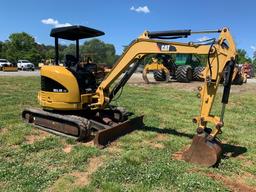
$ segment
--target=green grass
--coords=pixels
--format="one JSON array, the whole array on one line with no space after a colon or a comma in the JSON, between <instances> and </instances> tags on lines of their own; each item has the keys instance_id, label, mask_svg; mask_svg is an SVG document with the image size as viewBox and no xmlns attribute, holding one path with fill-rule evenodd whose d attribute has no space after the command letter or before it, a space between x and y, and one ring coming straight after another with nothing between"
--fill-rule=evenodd
<instances>
[{"instance_id":1,"label":"green grass","mask_svg":"<svg viewBox=\"0 0 256 192\"><path fill-rule=\"evenodd\" d=\"M196 128L191 121L192 117L197 116L199 112L199 101L196 97L196 93L165 87L158 85L142 87L127 86L124 90L122 97L115 104L125 107L137 115L144 115L145 129L135 131L121 138L108 148L101 150L95 147L80 143L76 143L72 140L66 139L51 135L41 138L38 130L23 123L20 116L23 108L27 106L38 106L36 98L40 81L39 77L0 77L0 191L105 191L210 191L229 191L228 187L222 182L206 176L210 174L220 175L227 178L244 178L243 184L256 188L256 165L255 161L256 153L256 123L255 119L256 113L256 100L255 93L235 93L231 95L230 102L226 109L225 124L221 138L225 143L225 153L218 168L206 168L173 159L173 154L189 145ZM91 157L104 157L104 163L90 177L89 185L76 185L76 177L71 173L86 172ZM26 141L27 137L33 135L39 137L31 145ZM63 148L67 145L73 145L71 153L64 153ZM219 104L212 110L219 115L220 108ZM220 103L220 95L218 95L215 103Z\"/></svg>"}]
</instances>

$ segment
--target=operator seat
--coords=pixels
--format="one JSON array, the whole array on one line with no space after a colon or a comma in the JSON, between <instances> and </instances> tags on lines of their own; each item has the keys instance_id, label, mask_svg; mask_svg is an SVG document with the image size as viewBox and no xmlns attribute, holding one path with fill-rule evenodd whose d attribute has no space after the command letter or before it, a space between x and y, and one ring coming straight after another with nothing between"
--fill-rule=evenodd
<instances>
[{"instance_id":1,"label":"operator seat","mask_svg":"<svg viewBox=\"0 0 256 192\"><path fill-rule=\"evenodd\" d=\"M77 63L78 62L76 57L72 55L68 54L65 56L65 66L69 68L76 65Z\"/></svg>"},{"instance_id":2,"label":"operator seat","mask_svg":"<svg viewBox=\"0 0 256 192\"><path fill-rule=\"evenodd\" d=\"M81 94L94 92L96 89L96 79L93 73L89 68L81 66L80 65L78 62L78 59L72 55L66 55L65 61L65 65L72 74L76 77L79 87L80 92Z\"/></svg>"}]
</instances>

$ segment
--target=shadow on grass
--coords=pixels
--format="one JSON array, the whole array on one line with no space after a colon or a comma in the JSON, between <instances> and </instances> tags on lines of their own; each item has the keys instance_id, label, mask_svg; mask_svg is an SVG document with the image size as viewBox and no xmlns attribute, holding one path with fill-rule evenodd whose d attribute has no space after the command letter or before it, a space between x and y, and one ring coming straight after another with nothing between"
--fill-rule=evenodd
<instances>
[{"instance_id":1,"label":"shadow on grass","mask_svg":"<svg viewBox=\"0 0 256 192\"><path fill-rule=\"evenodd\" d=\"M225 143L227 144L222 144L222 148L223 152L221 158L222 159L226 159L230 157L236 157L242 154L247 152L247 148L242 146L235 145L229 144ZM143 131L150 131L162 134L168 134L177 136L181 137L185 137L189 139L193 139L193 136L195 135L191 134L182 132L180 132L174 129L160 128L148 126L146 126L141 129Z\"/></svg>"},{"instance_id":2,"label":"shadow on grass","mask_svg":"<svg viewBox=\"0 0 256 192\"><path fill-rule=\"evenodd\" d=\"M190 139L192 139L194 135L192 134L181 132L178 131L174 129L158 128L149 126L145 126L140 130L145 131L150 131L158 133L165 134L175 135L181 137L186 137Z\"/></svg>"},{"instance_id":3,"label":"shadow on grass","mask_svg":"<svg viewBox=\"0 0 256 192\"><path fill-rule=\"evenodd\" d=\"M222 144L223 151L222 158L236 157L242 154L247 152L247 148L245 147L239 146L228 144Z\"/></svg>"}]
</instances>

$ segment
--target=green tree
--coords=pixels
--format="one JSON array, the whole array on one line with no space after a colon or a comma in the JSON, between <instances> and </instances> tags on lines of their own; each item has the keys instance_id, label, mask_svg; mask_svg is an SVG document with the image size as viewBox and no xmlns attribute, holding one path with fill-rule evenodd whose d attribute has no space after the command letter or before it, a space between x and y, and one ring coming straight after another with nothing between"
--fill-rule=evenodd
<instances>
[{"instance_id":1,"label":"green tree","mask_svg":"<svg viewBox=\"0 0 256 192\"><path fill-rule=\"evenodd\" d=\"M9 36L9 40L8 40L5 42L6 46L6 58L12 62L17 62L17 60L22 59L26 59L36 64L40 61L42 57L41 57L40 53L37 48L37 45L34 38L30 35L24 32L20 33L14 33Z\"/></svg>"},{"instance_id":2,"label":"green tree","mask_svg":"<svg viewBox=\"0 0 256 192\"><path fill-rule=\"evenodd\" d=\"M0 41L0 58L4 58L5 56L5 46L4 42Z\"/></svg>"},{"instance_id":3,"label":"green tree","mask_svg":"<svg viewBox=\"0 0 256 192\"><path fill-rule=\"evenodd\" d=\"M253 59L252 63L255 71L256 69L256 51L254 51L253 55Z\"/></svg>"},{"instance_id":4,"label":"green tree","mask_svg":"<svg viewBox=\"0 0 256 192\"><path fill-rule=\"evenodd\" d=\"M55 50L54 46L50 45L42 45L43 47L42 51L43 57L43 59L47 60L50 59L54 59L55 57Z\"/></svg>"},{"instance_id":5,"label":"green tree","mask_svg":"<svg viewBox=\"0 0 256 192\"><path fill-rule=\"evenodd\" d=\"M81 45L81 57L83 58L88 56L92 58L92 60L96 63L106 64L110 66L111 66L114 64L117 59L117 57L115 53L115 49L113 45L111 44L107 44L102 41L98 39L91 39L93 40L86 41L82 47Z\"/></svg>"},{"instance_id":6,"label":"green tree","mask_svg":"<svg viewBox=\"0 0 256 192\"><path fill-rule=\"evenodd\" d=\"M80 60L82 61L86 61L88 56L89 57L92 58L93 62L100 64L106 64L110 66L113 65L118 58L117 54L116 56L115 53L115 49L114 45L110 44L107 44L102 41L101 41L98 39L93 39L88 41L87 41L82 45L80 47ZM65 60L64 56L68 54L76 56L76 46L75 44L71 44L68 46L63 46L59 48L60 50L60 57L63 57Z\"/></svg>"},{"instance_id":7,"label":"green tree","mask_svg":"<svg viewBox=\"0 0 256 192\"><path fill-rule=\"evenodd\" d=\"M74 55L75 57L76 53L76 45L74 44L70 44L70 45L66 47L63 51L63 54L66 55Z\"/></svg>"},{"instance_id":8,"label":"green tree","mask_svg":"<svg viewBox=\"0 0 256 192\"><path fill-rule=\"evenodd\" d=\"M250 63L252 62L251 57L250 59L247 55L247 52L243 49L239 49L237 50L238 56L238 64L243 64L247 62Z\"/></svg>"}]
</instances>

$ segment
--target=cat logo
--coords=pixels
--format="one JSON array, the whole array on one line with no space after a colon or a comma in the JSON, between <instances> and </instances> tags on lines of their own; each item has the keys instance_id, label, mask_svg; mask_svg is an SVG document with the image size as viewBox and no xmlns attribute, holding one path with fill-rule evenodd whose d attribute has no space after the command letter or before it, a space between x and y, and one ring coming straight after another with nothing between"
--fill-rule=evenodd
<instances>
[{"instance_id":1,"label":"cat logo","mask_svg":"<svg viewBox=\"0 0 256 192\"><path fill-rule=\"evenodd\" d=\"M161 47L161 51L169 51L170 45L162 45Z\"/></svg>"},{"instance_id":2,"label":"cat logo","mask_svg":"<svg viewBox=\"0 0 256 192\"><path fill-rule=\"evenodd\" d=\"M157 44L157 45L160 51L166 52L171 51L176 51L176 48L173 46L168 44L158 43Z\"/></svg>"}]
</instances>

